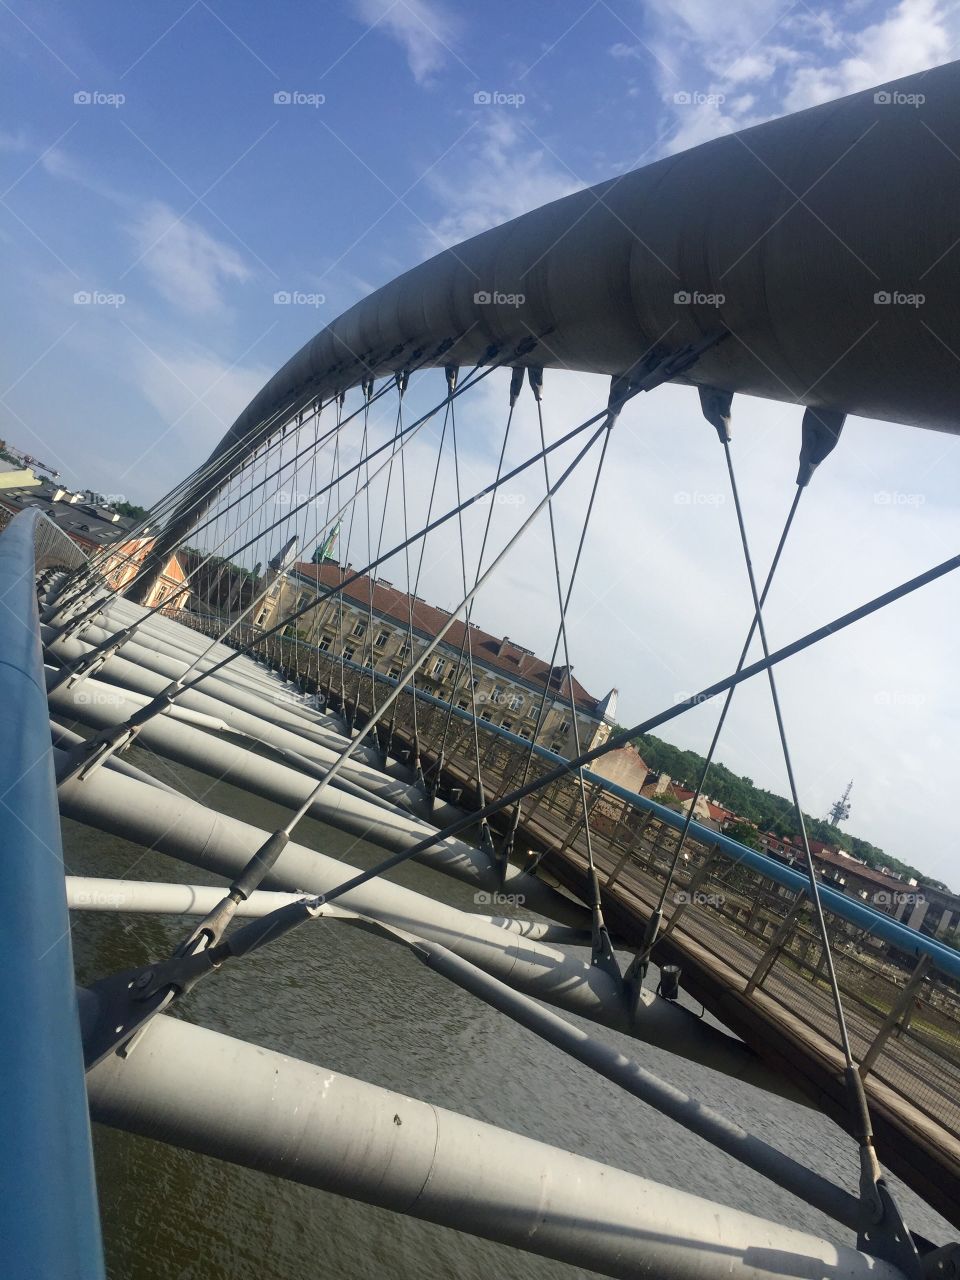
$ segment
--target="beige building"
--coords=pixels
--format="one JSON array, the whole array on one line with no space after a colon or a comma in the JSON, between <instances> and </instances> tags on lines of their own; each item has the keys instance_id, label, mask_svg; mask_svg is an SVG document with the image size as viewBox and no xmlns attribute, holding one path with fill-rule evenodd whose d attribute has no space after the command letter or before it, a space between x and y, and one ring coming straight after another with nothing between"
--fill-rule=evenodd
<instances>
[{"instance_id":1,"label":"beige building","mask_svg":"<svg viewBox=\"0 0 960 1280\"><path fill-rule=\"evenodd\" d=\"M582 751L601 743L610 735L616 710L616 689L600 700L589 694L566 667L553 667L507 637L499 638L470 623L474 686L472 693L465 641L466 624L458 618L417 674L418 688L468 711L475 703L478 717L530 740L536 727L545 689L548 705L538 743L568 757L576 753L570 701L573 696ZM385 579L363 576L332 598L305 613L291 625L300 639L331 655L395 679L426 649L450 618L449 613L397 589ZM304 562L277 576L254 620L264 630L309 603L321 588L336 589L350 570L327 558L320 565Z\"/></svg>"}]
</instances>

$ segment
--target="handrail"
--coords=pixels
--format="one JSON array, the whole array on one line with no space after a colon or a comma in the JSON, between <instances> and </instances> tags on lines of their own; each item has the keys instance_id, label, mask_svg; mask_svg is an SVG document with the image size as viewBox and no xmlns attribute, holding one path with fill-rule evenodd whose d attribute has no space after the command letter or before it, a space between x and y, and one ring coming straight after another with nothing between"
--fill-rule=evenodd
<instances>
[{"instance_id":1,"label":"handrail","mask_svg":"<svg viewBox=\"0 0 960 1280\"><path fill-rule=\"evenodd\" d=\"M0 1228L6 1272L11 1275L64 1280L100 1280L104 1273L65 884L58 807L43 670L36 591L36 553L52 536L40 512L30 508L18 514L0 534L0 705L4 732L0 746L0 877L6 907L0 931L0 1137Z\"/></svg>"},{"instance_id":2,"label":"handrail","mask_svg":"<svg viewBox=\"0 0 960 1280\"><path fill-rule=\"evenodd\" d=\"M960 952L823 883L818 886L823 905L829 912L915 957L927 955L936 968L953 978L960 979ZM689 823L689 838L718 847L720 853L795 892L810 887L807 875L694 820ZM685 815L618 784L589 769L583 769L584 780L635 807L649 812L662 822L678 830L685 825ZM472 723L473 715L419 688L415 690L417 699L453 712L454 716ZM530 741L489 722L482 722L480 728L526 750L531 749ZM534 743L533 754L553 765L565 763L565 758ZM377 671L377 678L391 684L397 682ZM297 638L285 637L286 643L307 644ZM366 672L355 663L347 661L347 665Z\"/></svg>"}]
</instances>

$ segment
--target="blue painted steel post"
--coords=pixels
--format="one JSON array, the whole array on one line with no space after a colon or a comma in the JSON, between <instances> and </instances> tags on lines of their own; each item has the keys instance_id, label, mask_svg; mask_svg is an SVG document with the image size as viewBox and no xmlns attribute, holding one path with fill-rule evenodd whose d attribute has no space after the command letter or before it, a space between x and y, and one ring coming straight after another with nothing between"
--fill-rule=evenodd
<instances>
[{"instance_id":1,"label":"blue painted steel post","mask_svg":"<svg viewBox=\"0 0 960 1280\"><path fill-rule=\"evenodd\" d=\"M104 1274L63 865L59 819L35 589L35 540L40 514L30 508L16 516L0 536L0 876L5 907L0 932L0 1232L4 1272L21 1280L96 1280Z\"/></svg>"}]
</instances>

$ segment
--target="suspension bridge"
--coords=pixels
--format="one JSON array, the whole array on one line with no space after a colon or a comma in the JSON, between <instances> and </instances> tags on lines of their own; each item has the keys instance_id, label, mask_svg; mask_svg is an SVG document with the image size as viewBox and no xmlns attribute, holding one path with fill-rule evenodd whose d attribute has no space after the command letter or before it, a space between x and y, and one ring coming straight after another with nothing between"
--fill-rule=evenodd
<instances>
[{"instance_id":1,"label":"suspension bridge","mask_svg":"<svg viewBox=\"0 0 960 1280\"><path fill-rule=\"evenodd\" d=\"M13 1275L28 1277L103 1275L88 1117L112 1125L615 1276L909 1278L960 1275L959 1247L910 1232L883 1172L892 1170L955 1226L960 1224L960 952L817 879L776 681L780 664L953 573L958 554L786 641L768 636L763 611L795 523L816 507L816 471L839 446L847 414L955 433L958 384L954 210L960 197L960 63L898 82L896 95L922 95L922 109L898 110L873 90L713 142L553 203L438 255L370 296L312 339L263 387L206 461L156 503L136 533L87 556L34 509L18 514L0 535L4 704L11 733L2 757L5 879L12 905L3 929L5 1062L3 1239ZM191 1023L190 992L321 920L365 931L431 969L422 981L452 983L623 1089L626 1104L651 1106L831 1217L846 1245L733 1209ZM702 406L704 449L721 450L751 606L725 676L626 729L581 737L568 623L588 536L603 496L608 446L634 402L679 382ZM732 699L745 680L766 682L805 856L792 868L701 825L694 816ZM474 612L503 573L523 573L532 537L546 550L555 639L526 733L492 723L478 697ZM798 1162L645 1068L646 1044L826 1112L858 1171L856 1194ZM798 474L772 564L757 571L738 485L734 401L744 394L796 405ZM707 702L717 709L706 769L685 815L615 783L594 768L609 752ZM173 914L187 921L177 950L77 988L70 949L70 910ZM218 875L224 887L63 876L58 814ZM276 830L260 829L169 784L163 762L242 788L283 810ZM375 651L373 584L386 568L401 584L408 611L389 670ZM411 859L477 890L478 911L458 910L392 882L390 870ZM438 548L454 559L459 601L429 637L413 616ZM363 871L297 841L308 818L375 844L383 858ZM591 376L596 410L571 422L549 395L555 368ZM496 393L503 418L488 422L487 473L463 441L464 405ZM876 302L884 287L920 288L924 314ZM328 575L286 591L291 568L311 550ZM567 751L553 751L543 727L557 708L570 713ZM433 660L456 652L446 687L428 681ZM636 1039L633 1061L604 1039L610 1028ZM525 505L497 501L521 482L537 495ZM367 608L367 624L349 645L344 620ZM520 401L536 406L533 435L517 427ZM146 769L127 752L136 743L159 767ZM182 572L158 592L173 556ZM309 623L325 608L326 636Z\"/></svg>"}]
</instances>

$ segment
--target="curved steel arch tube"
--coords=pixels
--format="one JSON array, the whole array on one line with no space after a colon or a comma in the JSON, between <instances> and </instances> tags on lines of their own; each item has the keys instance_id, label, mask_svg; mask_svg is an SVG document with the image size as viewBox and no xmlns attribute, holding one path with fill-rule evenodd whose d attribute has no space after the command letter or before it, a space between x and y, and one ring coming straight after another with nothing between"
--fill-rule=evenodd
<instances>
[{"instance_id":1,"label":"curved steel arch tube","mask_svg":"<svg viewBox=\"0 0 960 1280\"><path fill-rule=\"evenodd\" d=\"M484 361L536 340L536 364L613 375L625 372L645 355L671 351L726 330L733 338L703 355L686 379L700 385L955 433L960 371L950 349L957 350L955 210L960 202L960 63L956 62L888 84L882 94L869 90L711 141L541 207L434 256L363 299L303 346L264 386L225 434L202 471L211 493L217 485L217 457L237 458L238 440L253 450L283 415L318 397L333 396L371 377L408 367ZM169 550L196 519L196 493L179 504L157 549ZM921 305L882 303L898 294L923 297ZM897 106L899 94L921 100L915 107Z\"/></svg>"}]
</instances>

